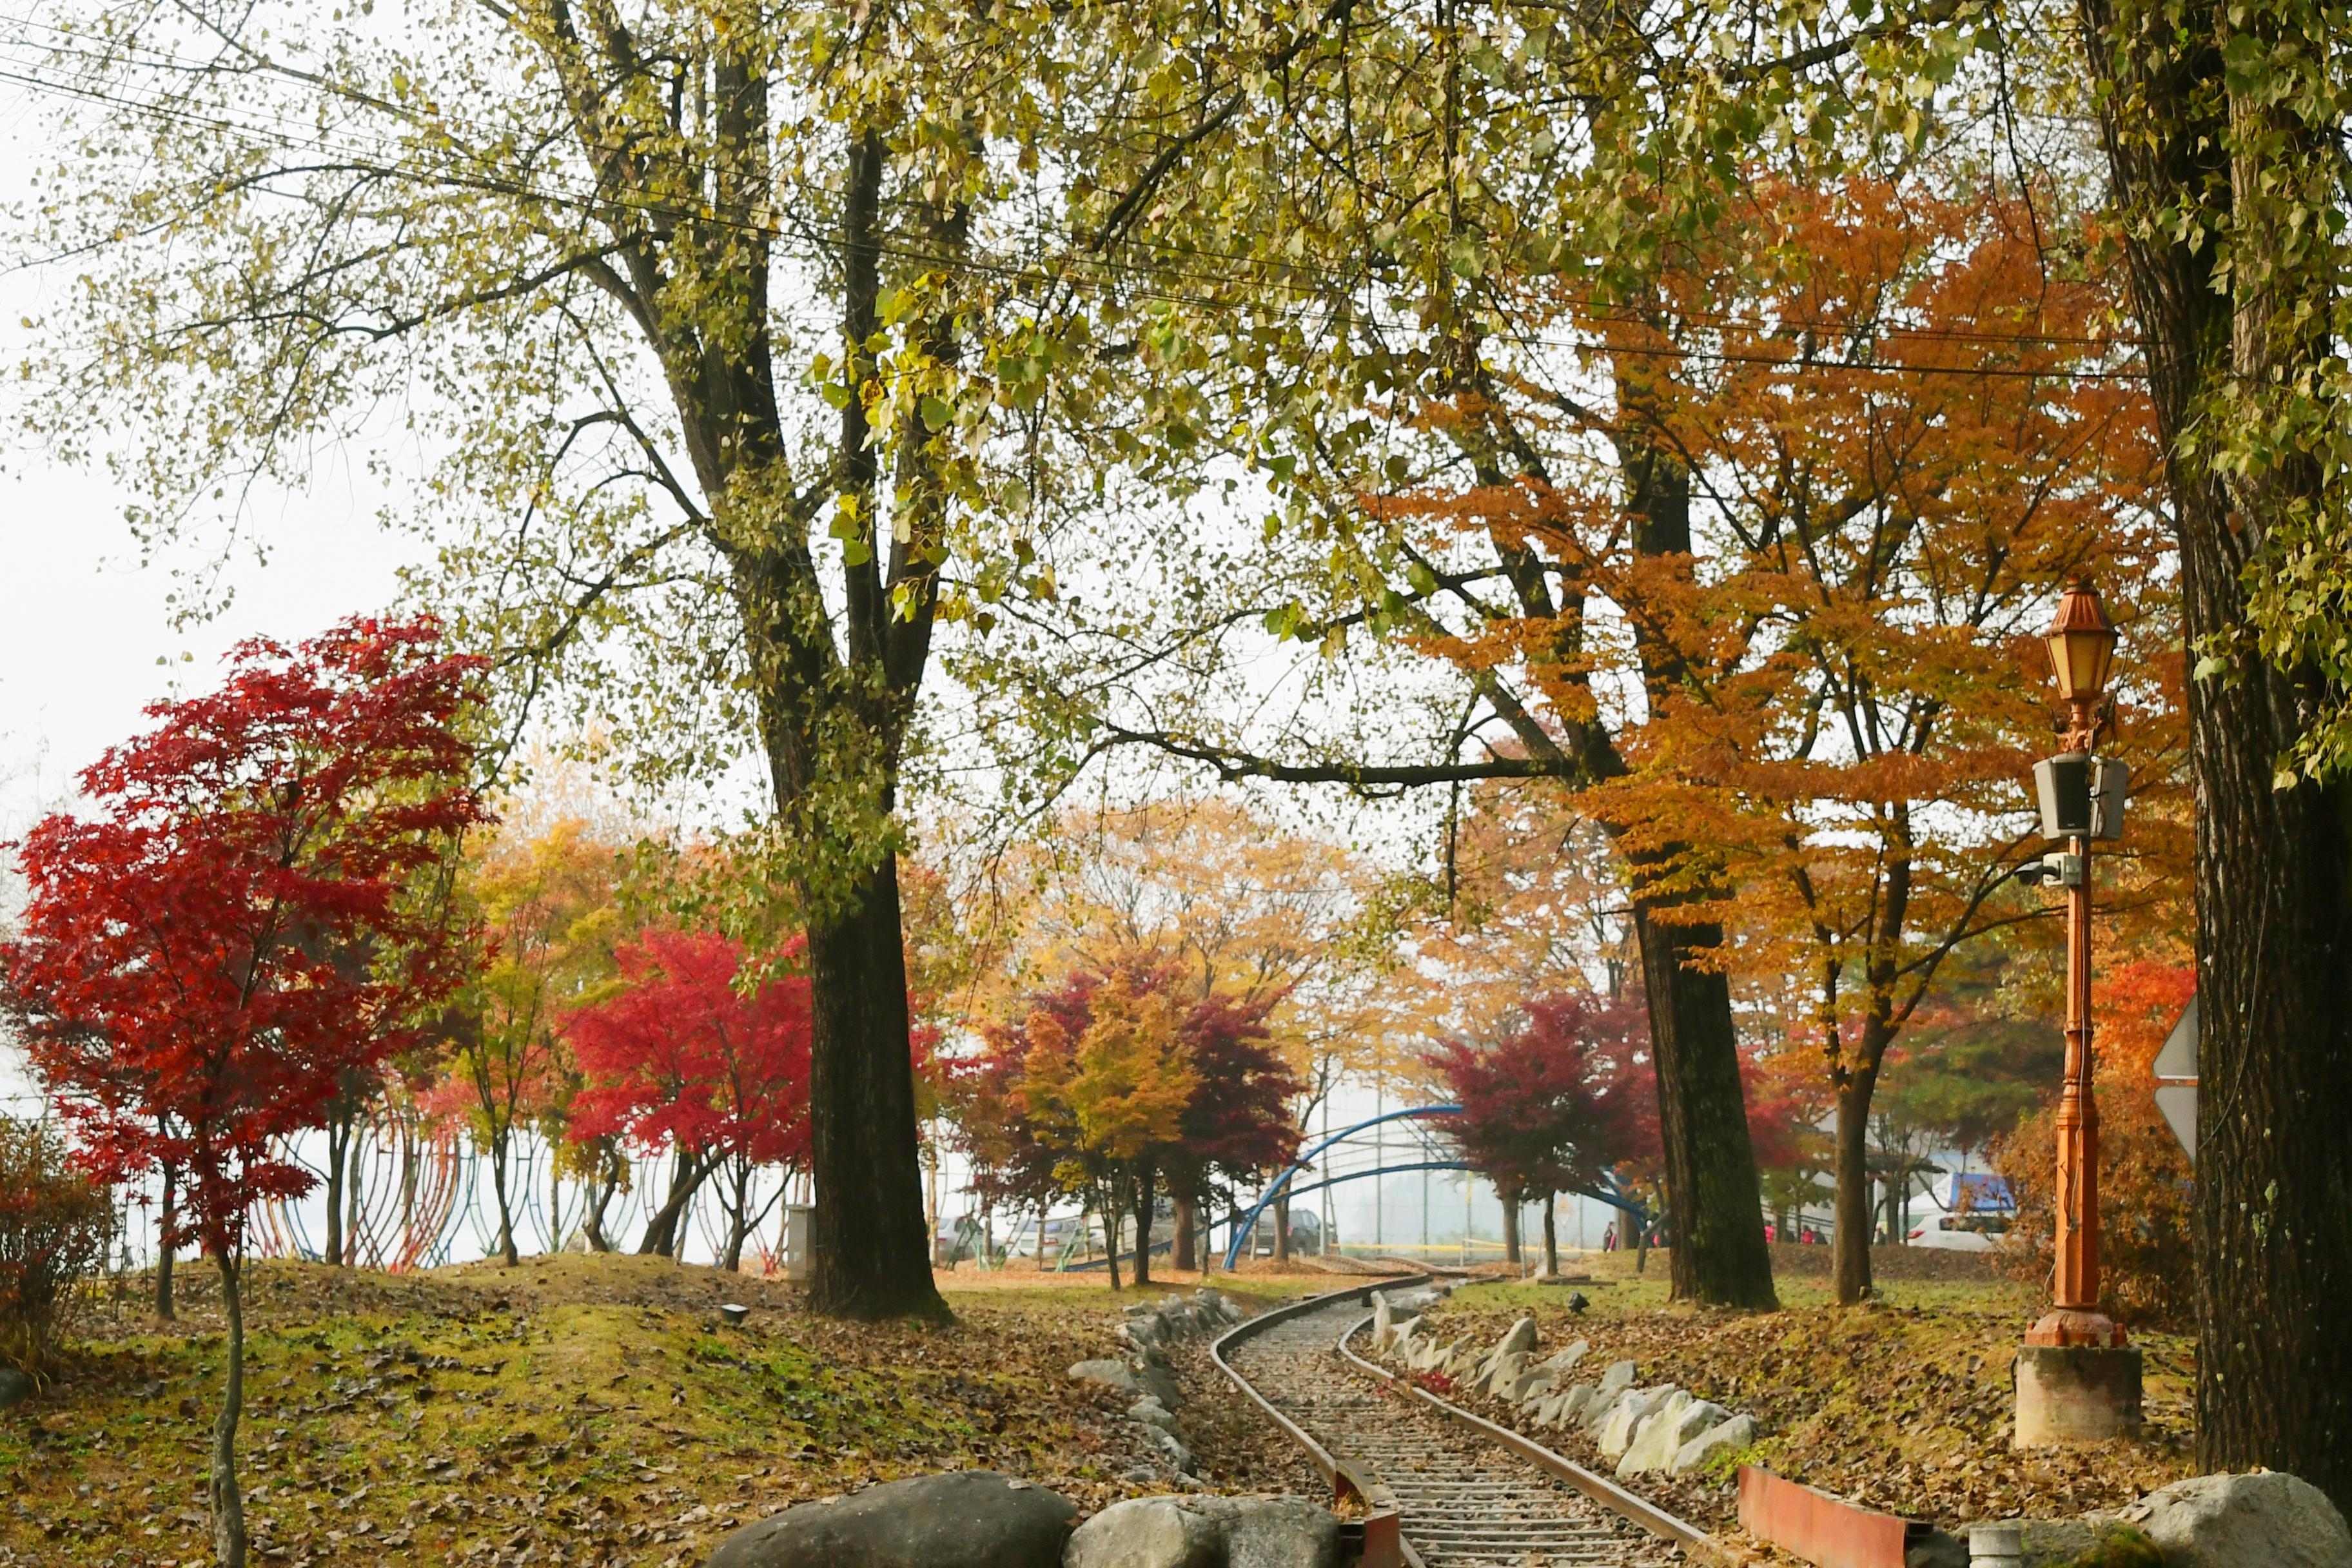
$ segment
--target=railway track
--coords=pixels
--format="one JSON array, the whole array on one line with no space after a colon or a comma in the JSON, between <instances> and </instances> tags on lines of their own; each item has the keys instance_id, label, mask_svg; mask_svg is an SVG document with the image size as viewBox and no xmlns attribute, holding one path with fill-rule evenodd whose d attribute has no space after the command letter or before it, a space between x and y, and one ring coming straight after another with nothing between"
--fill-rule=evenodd
<instances>
[{"instance_id":1,"label":"railway track","mask_svg":"<svg viewBox=\"0 0 2352 1568\"><path fill-rule=\"evenodd\" d=\"M1341 1342L1368 1320L1366 1287L1276 1310L1234 1329L1218 1342L1212 1353L1229 1376L1309 1453L1339 1493L1359 1493L1375 1518L1367 1527L1365 1563L1374 1568L1383 1561L1438 1568L1657 1568L1711 1556L1704 1534L1531 1443L1405 1385L1349 1352ZM1382 1515L1392 1508L1395 1523L1384 1530Z\"/></svg>"}]
</instances>

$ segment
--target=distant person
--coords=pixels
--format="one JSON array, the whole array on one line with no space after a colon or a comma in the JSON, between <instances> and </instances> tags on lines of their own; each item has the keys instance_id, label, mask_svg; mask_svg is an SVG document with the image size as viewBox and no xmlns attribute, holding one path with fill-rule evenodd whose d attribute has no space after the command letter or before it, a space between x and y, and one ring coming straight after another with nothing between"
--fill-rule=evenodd
<instances>
[{"instance_id":1,"label":"distant person","mask_svg":"<svg viewBox=\"0 0 2352 1568\"><path fill-rule=\"evenodd\" d=\"M1771 1222L1767 1222L1764 1228L1766 1239L1769 1245L1777 1242L1779 1238L1776 1225Z\"/></svg>"},{"instance_id":2,"label":"distant person","mask_svg":"<svg viewBox=\"0 0 2352 1568\"><path fill-rule=\"evenodd\" d=\"M1602 1244L1604 1253L1616 1251L1618 1237L1615 1226L1612 1224L1605 1228Z\"/></svg>"}]
</instances>

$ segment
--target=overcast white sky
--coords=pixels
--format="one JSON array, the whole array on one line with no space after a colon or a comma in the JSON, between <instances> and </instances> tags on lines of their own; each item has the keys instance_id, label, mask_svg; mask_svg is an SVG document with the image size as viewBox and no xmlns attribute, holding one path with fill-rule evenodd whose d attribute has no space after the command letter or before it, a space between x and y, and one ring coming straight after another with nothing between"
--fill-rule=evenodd
<instances>
[{"instance_id":1,"label":"overcast white sky","mask_svg":"<svg viewBox=\"0 0 2352 1568\"><path fill-rule=\"evenodd\" d=\"M215 623L180 632L172 627L164 602L172 584L165 566L143 567L106 474L60 466L22 438L21 382L0 376L0 405L10 437L0 448L0 838L20 833L35 815L70 797L73 773L142 725L141 708L174 689L209 684L227 647L257 632L298 638L391 599L397 566L421 551L419 541L382 532L372 522L376 499L348 476L332 477L310 495L288 500L259 519L271 558L265 568L247 556L230 566L233 607ZM17 87L0 83L0 201L16 202L47 146L41 117ZM22 320L37 314L53 290L71 283L70 274L0 270L0 364L13 370L26 347ZM0 1054L0 1098L21 1087Z\"/></svg>"},{"instance_id":2,"label":"overcast white sky","mask_svg":"<svg viewBox=\"0 0 2352 1568\"><path fill-rule=\"evenodd\" d=\"M0 450L0 836L21 828L26 813L54 803L70 789L71 774L140 725L142 705L169 693L173 681L209 683L227 646L259 631L297 637L390 600L396 566L421 550L418 542L381 532L372 524L375 498L360 489L365 478L331 477L310 495L289 499L257 520L272 556L267 568L242 559L229 571L235 606L216 623L178 633L169 623L163 600L172 584L163 566L144 568L106 474L60 466L22 437L23 385L13 374L0 378L0 402L9 437ZM18 84L0 82L0 201L15 205L50 147L45 116ZM0 363L13 372L26 346L22 322L72 280L69 271L0 270Z\"/></svg>"}]
</instances>

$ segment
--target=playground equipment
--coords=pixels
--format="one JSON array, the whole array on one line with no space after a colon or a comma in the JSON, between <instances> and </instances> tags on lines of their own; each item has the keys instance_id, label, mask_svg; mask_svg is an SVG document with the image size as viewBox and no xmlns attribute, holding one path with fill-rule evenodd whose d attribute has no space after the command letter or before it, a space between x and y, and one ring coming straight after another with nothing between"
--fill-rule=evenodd
<instances>
[{"instance_id":1,"label":"playground equipment","mask_svg":"<svg viewBox=\"0 0 2352 1568\"><path fill-rule=\"evenodd\" d=\"M1426 1171L1468 1171L1467 1163L1442 1140L1444 1120L1462 1115L1461 1106L1448 1103L1387 1111L1326 1136L1302 1152L1263 1189L1256 1202L1233 1222L1223 1266L1228 1271L1235 1268L1264 1213L1280 1199L1296 1199L1347 1182ZM1367 1148L1360 1136L1391 1123L1413 1123L1416 1138L1397 1152L1422 1157L1391 1164L1388 1145L1377 1140ZM1574 1189L1576 1194L1590 1197L1637 1217L1643 1212L1639 1203L1611 1184L1601 1190ZM1368 1151L1370 1162L1355 1166L1346 1156ZM1318 1179L1301 1183L1297 1177L1316 1174Z\"/></svg>"},{"instance_id":2,"label":"playground equipment","mask_svg":"<svg viewBox=\"0 0 2352 1568\"><path fill-rule=\"evenodd\" d=\"M365 1267L400 1272L445 1261L449 1254L452 1227L460 1208L470 1208L475 1158L452 1128L427 1128L412 1110L379 1108L354 1132L352 1163L359 1202L349 1241L350 1255ZM257 1257L322 1260L322 1246L312 1238L300 1203L274 1197L255 1210L250 1247ZM280 1152L302 1164L299 1148L289 1145Z\"/></svg>"}]
</instances>

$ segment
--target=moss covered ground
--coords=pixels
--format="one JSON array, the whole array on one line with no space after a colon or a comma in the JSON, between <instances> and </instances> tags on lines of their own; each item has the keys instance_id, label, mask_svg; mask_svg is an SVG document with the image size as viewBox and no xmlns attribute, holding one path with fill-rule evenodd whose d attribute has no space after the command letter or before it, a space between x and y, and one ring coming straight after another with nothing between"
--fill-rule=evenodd
<instances>
[{"instance_id":1,"label":"moss covered ground","mask_svg":"<svg viewBox=\"0 0 2352 1568\"><path fill-rule=\"evenodd\" d=\"M1120 1399L1076 1388L1061 1373L1074 1361L1108 1352L1120 1298L1097 1282L942 1279L957 1321L944 1326L841 1324L803 1314L793 1288L647 1258L560 1256L506 1269L479 1264L394 1277L282 1261L252 1266L243 1475L257 1561L267 1564L693 1564L732 1526L792 1502L927 1469L991 1467L1057 1488L1088 1509L1153 1486L1121 1479L1141 1453ZM160 1325L146 1310L141 1280L102 1309L51 1385L0 1419L0 1565L176 1568L209 1561L203 1477L209 1426L221 1391L223 1337L209 1272L184 1267L179 1321ZM740 1329L719 1321L722 1300L752 1308Z\"/></svg>"},{"instance_id":2,"label":"moss covered ground","mask_svg":"<svg viewBox=\"0 0 2352 1568\"><path fill-rule=\"evenodd\" d=\"M1071 1362L1109 1352L1119 1307L1100 1276L942 1275L952 1325L851 1325L809 1317L793 1287L646 1258L562 1256L508 1269L479 1264L396 1277L280 1262L255 1265L250 1284L245 1473L258 1562L275 1568L385 1563L687 1568L733 1526L791 1503L929 1469L986 1466L1053 1486L1090 1510L1161 1484L1123 1479L1142 1455L1122 1397L1074 1386L1061 1373ZM1890 1257L1874 1305L1837 1309L1811 1257L1780 1248L1779 1313L1707 1312L1667 1302L1664 1258L1637 1275L1624 1255L1574 1258L1587 1310L1570 1313L1568 1288L1499 1280L1465 1285L1433 1314L1440 1332L1490 1339L1531 1312L1549 1347L1586 1337L1594 1364L1632 1356L1644 1384L1671 1382L1760 1417L1768 1435L1749 1458L1800 1480L1948 1527L1973 1518L2066 1514L2110 1505L2188 1472L2192 1362L2185 1339L2147 1333L2149 1438L2052 1456L2009 1449L2010 1364L2034 1301L1969 1259ZM188 1568L209 1561L202 1469L222 1376L220 1324L208 1273L185 1268L179 1321L157 1323L137 1279L102 1305L52 1385L0 1418L0 1568ZM1317 1490L1314 1474L1213 1372L1198 1344L1178 1347L1187 1433L1208 1484L1226 1490ZM1733 1500L1727 1476L1639 1486L1694 1523L1728 1531ZM1259 1304L1353 1282L1303 1271L1213 1281ZM1581 1437L1546 1433L1543 1439L1580 1462L1601 1463ZM752 1309L740 1329L719 1321L723 1300Z\"/></svg>"}]
</instances>

